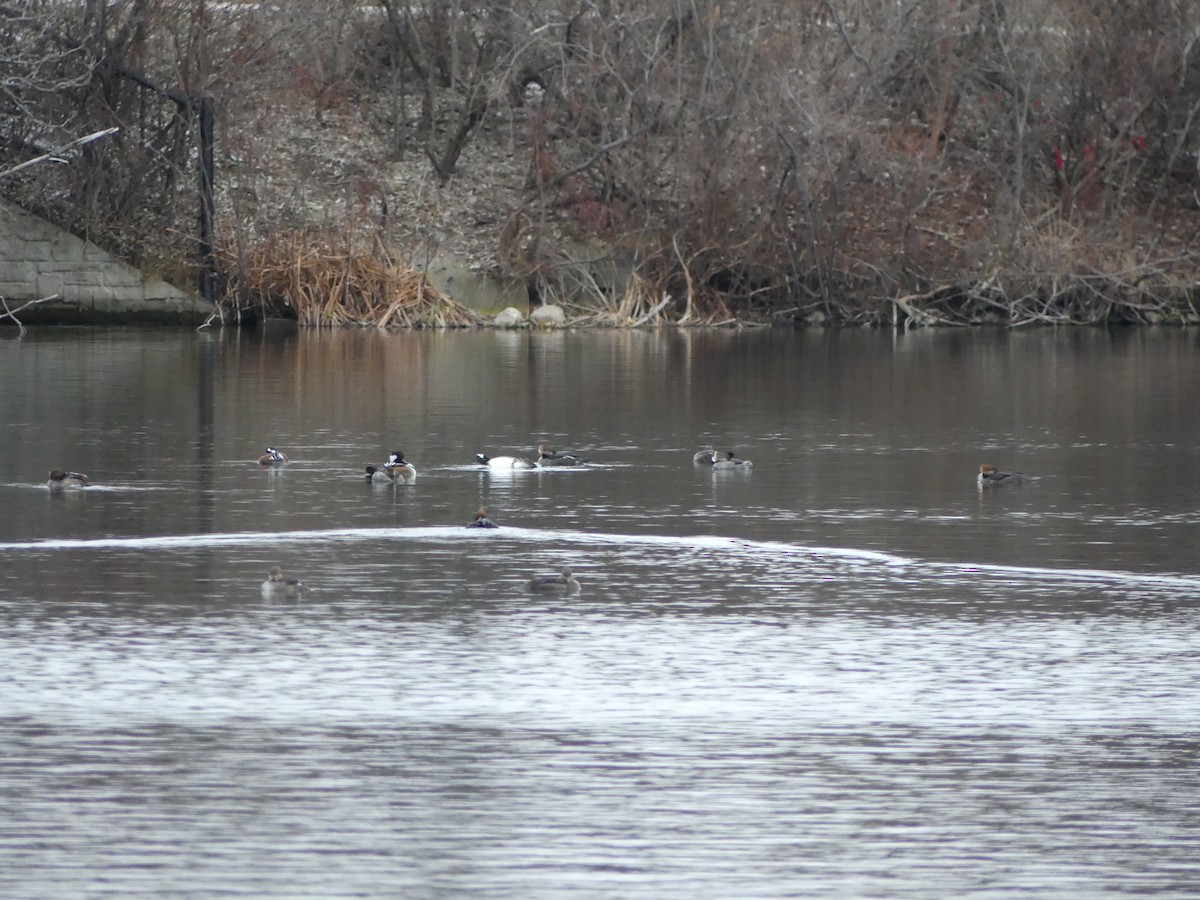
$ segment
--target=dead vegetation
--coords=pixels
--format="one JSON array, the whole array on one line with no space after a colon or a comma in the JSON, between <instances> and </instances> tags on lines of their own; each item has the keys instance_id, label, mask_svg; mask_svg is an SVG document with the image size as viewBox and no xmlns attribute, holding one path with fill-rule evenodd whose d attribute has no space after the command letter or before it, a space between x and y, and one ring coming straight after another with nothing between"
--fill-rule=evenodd
<instances>
[{"instance_id":1,"label":"dead vegetation","mask_svg":"<svg viewBox=\"0 0 1200 900\"><path fill-rule=\"evenodd\" d=\"M6 16L0 10L0 40L18 49L41 80L22 89L20 54L8 61L0 171L77 135L119 125L116 138L83 149L67 165L37 166L0 185L7 195L182 283L194 279L196 180L193 109L149 90L148 84L173 86L177 98L207 92L218 100L217 257L235 308L284 311L310 323L468 324L469 316L432 306L430 287L398 261L420 268L438 254L466 260L478 271L525 279L531 296L562 305L582 325L723 324L737 321L920 325L1197 321L1193 306L1200 279L1200 23L1191 4L1133 0L604 0L563 4L498 0L294 1L284 18L274 5L133 0L106 3L105 15L37 0L38 17ZM29 59L29 48L53 46L57 55ZM424 306L391 310L399 295ZM394 293L379 274L404 280Z\"/></svg>"},{"instance_id":2,"label":"dead vegetation","mask_svg":"<svg viewBox=\"0 0 1200 900\"><path fill-rule=\"evenodd\" d=\"M294 317L301 325L313 327L369 326L379 328L447 328L483 325L484 318L433 287L425 276L401 261L380 242L367 243L349 234L315 230L290 233L249 247L222 260L222 269L232 275L220 302L238 318Z\"/></svg>"}]
</instances>

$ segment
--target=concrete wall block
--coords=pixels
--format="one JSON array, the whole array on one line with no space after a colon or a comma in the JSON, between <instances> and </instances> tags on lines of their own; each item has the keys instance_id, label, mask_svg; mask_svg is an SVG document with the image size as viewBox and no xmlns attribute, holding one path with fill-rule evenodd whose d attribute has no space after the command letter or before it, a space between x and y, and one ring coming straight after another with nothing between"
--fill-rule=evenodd
<instances>
[{"instance_id":1,"label":"concrete wall block","mask_svg":"<svg viewBox=\"0 0 1200 900\"><path fill-rule=\"evenodd\" d=\"M101 280L104 285L117 291L140 291L143 280L137 271L125 267L121 268L108 266L95 269L101 276Z\"/></svg>"},{"instance_id":2,"label":"concrete wall block","mask_svg":"<svg viewBox=\"0 0 1200 900\"><path fill-rule=\"evenodd\" d=\"M51 261L73 263L84 263L84 242L67 233L62 233L54 240L50 242Z\"/></svg>"},{"instance_id":3,"label":"concrete wall block","mask_svg":"<svg viewBox=\"0 0 1200 900\"><path fill-rule=\"evenodd\" d=\"M38 268L32 262L23 259L0 262L0 280L9 284L24 284L31 290L36 282Z\"/></svg>"},{"instance_id":4,"label":"concrete wall block","mask_svg":"<svg viewBox=\"0 0 1200 900\"><path fill-rule=\"evenodd\" d=\"M64 299L69 302L84 305L91 305L95 300L95 288L66 285L63 292Z\"/></svg>"},{"instance_id":5,"label":"concrete wall block","mask_svg":"<svg viewBox=\"0 0 1200 900\"><path fill-rule=\"evenodd\" d=\"M176 304L182 304L189 300L188 295L171 285L160 280L144 281L145 300L150 301L169 301Z\"/></svg>"},{"instance_id":6,"label":"concrete wall block","mask_svg":"<svg viewBox=\"0 0 1200 900\"><path fill-rule=\"evenodd\" d=\"M96 245L86 241L83 246L83 252L82 257L84 262L94 264L98 263L102 264L112 262L112 256Z\"/></svg>"},{"instance_id":7,"label":"concrete wall block","mask_svg":"<svg viewBox=\"0 0 1200 900\"><path fill-rule=\"evenodd\" d=\"M36 283L36 293L38 297L45 297L57 294L60 295L65 295L65 288L63 276L59 273L43 273L38 275Z\"/></svg>"},{"instance_id":8,"label":"concrete wall block","mask_svg":"<svg viewBox=\"0 0 1200 900\"><path fill-rule=\"evenodd\" d=\"M105 274L102 269L94 268L87 268L71 267L62 272L64 279L64 284L68 286L91 287L101 286L106 284Z\"/></svg>"},{"instance_id":9,"label":"concrete wall block","mask_svg":"<svg viewBox=\"0 0 1200 900\"><path fill-rule=\"evenodd\" d=\"M51 242L44 240L28 240L24 242L23 254L26 260L31 262L38 263L49 262L53 257Z\"/></svg>"}]
</instances>

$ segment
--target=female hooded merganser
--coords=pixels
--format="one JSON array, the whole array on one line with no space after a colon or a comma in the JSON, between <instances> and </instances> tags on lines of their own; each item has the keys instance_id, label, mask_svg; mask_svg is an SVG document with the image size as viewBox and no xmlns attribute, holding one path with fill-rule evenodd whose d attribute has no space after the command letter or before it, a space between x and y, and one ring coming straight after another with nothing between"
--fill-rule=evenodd
<instances>
[{"instance_id":1,"label":"female hooded merganser","mask_svg":"<svg viewBox=\"0 0 1200 900\"><path fill-rule=\"evenodd\" d=\"M995 486L1010 484L1023 484L1032 481L1033 477L1018 472L1014 473L998 471L993 465L981 464L977 480L980 487Z\"/></svg>"},{"instance_id":2,"label":"female hooded merganser","mask_svg":"<svg viewBox=\"0 0 1200 900\"><path fill-rule=\"evenodd\" d=\"M555 593L572 594L579 593L581 589L581 584L574 576L569 568L564 568L559 575L543 575L535 576L526 583L526 589L531 592L538 593Z\"/></svg>"},{"instance_id":3,"label":"female hooded merganser","mask_svg":"<svg viewBox=\"0 0 1200 900\"><path fill-rule=\"evenodd\" d=\"M367 465L365 468L365 480L369 483L380 485L384 485L393 484L395 480L394 476L388 471L386 466L382 467L377 467L373 465Z\"/></svg>"},{"instance_id":4,"label":"female hooded merganser","mask_svg":"<svg viewBox=\"0 0 1200 900\"><path fill-rule=\"evenodd\" d=\"M534 467L528 461L519 457L511 456L504 456L490 457L482 453L476 453L476 459L479 465L487 466L492 469L526 469Z\"/></svg>"},{"instance_id":5,"label":"female hooded merganser","mask_svg":"<svg viewBox=\"0 0 1200 900\"><path fill-rule=\"evenodd\" d=\"M289 457L281 451L272 447L267 447L265 453L258 458L258 463L265 466L285 463L289 462Z\"/></svg>"},{"instance_id":6,"label":"female hooded merganser","mask_svg":"<svg viewBox=\"0 0 1200 900\"><path fill-rule=\"evenodd\" d=\"M718 454L723 454L723 457L730 460L735 459L735 453L732 451L723 452L719 451L715 451L711 445L706 445L703 449L697 452L693 456L693 463L699 465L714 465L718 458Z\"/></svg>"},{"instance_id":7,"label":"female hooded merganser","mask_svg":"<svg viewBox=\"0 0 1200 900\"><path fill-rule=\"evenodd\" d=\"M542 443L537 446L538 456L536 465L540 467L553 466L578 466L590 461L570 453L560 453L556 451L547 443Z\"/></svg>"},{"instance_id":8,"label":"female hooded merganser","mask_svg":"<svg viewBox=\"0 0 1200 900\"><path fill-rule=\"evenodd\" d=\"M90 482L85 474L54 469L49 471L47 486L53 490L68 488L79 488L88 486Z\"/></svg>"},{"instance_id":9,"label":"female hooded merganser","mask_svg":"<svg viewBox=\"0 0 1200 900\"><path fill-rule=\"evenodd\" d=\"M713 466L714 470L726 470L742 468L747 470L754 465L751 461L739 458L733 452L719 451L715 451L713 455Z\"/></svg>"},{"instance_id":10,"label":"female hooded merganser","mask_svg":"<svg viewBox=\"0 0 1200 900\"><path fill-rule=\"evenodd\" d=\"M485 509L481 507L476 511L474 519L467 527L482 528L498 528L499 526L487 518Z\"/></svg>"},{"instance_id":11,"label":"female hooded merganser","mask_svg":"<svg viewBox=\"0 0 1200 900\"><path fill-rule=\"evenodd\" d=\"M403 451L392 451L388 462L384 467L392 477L405 481L411 481L417 474L414 466L405 460Z\"/></svg>"},{"instance_id":12,"label":"female hooded merganser","mask_svg":"<svg viewBox=\"0 0 1200 900\"><path fill-rule=\"evenodd\" d=\"M298 597L306 590L306 586L297 578L284 576L281 567L275 566L270 570L267 580L263 582L261 587L263 595L274 596Z\"/></svg>"}]
</instances>

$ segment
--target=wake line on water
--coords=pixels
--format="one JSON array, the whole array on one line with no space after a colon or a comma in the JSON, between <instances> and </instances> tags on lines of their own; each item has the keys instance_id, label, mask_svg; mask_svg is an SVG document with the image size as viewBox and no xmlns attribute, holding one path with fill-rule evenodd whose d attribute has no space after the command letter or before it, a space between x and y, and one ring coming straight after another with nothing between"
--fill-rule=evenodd
<instances>
[{"instance_id":1,"label":"wake line on water","mask_svg":"<svg viewBox=\"0 0 1200 900\"><path fill-rule=\"evenodd\" d=\"M0 542L0 552L38 552L68 550L142 550L386 540L432 542L509 539L619 545L635 544L768 553L780 556L802 555L813 558L840 558L898 568L914 567L924 570L1033 579L1155 585L1200 590L1200 576L1146 574L1109 570L1085 569L1064 569L979 563L918 560L878 551L835 547L827 547L709 535L688 536L617 534L506 527L498 531L469 529L461 526L428 526L396 528L353 528L276 532L240 532L128 538L58 539L22 542Z\"/></svg>"}]
</instances>

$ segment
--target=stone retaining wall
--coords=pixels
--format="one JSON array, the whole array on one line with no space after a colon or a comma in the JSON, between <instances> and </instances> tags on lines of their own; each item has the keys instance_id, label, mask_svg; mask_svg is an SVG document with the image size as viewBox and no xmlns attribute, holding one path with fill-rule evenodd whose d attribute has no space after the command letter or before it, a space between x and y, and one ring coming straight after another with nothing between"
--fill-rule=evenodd
<instances>
[{"instance_id":1,"label":"stone retaining wall","mask_svg":"<svg viewBox=\"0 0 1200 900\"><path fill-rule=\"evenodd\" d=\"M29 300L58 295L61 299L27 308L18 315L23 323L99 323L150 322L188 324L204 322L212 308L197 297L176 288L159 279L150 278L97 247L10 203L0 200L0 295L12 309Z\"/></svg>"}]
</instances>

